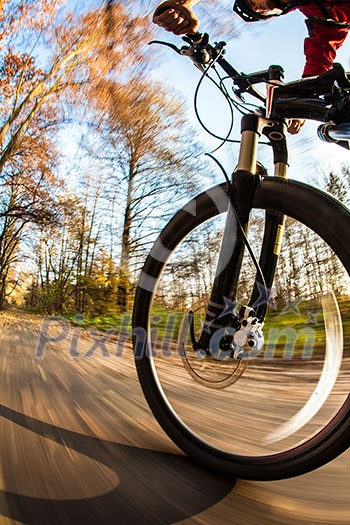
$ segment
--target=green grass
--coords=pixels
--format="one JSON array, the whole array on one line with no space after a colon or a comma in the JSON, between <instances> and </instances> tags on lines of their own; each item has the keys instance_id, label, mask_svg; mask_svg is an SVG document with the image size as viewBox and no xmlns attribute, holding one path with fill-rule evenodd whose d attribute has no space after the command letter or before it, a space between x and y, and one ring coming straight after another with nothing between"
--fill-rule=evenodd
<instances>
[{"instance_id":1,"label":"green grass","mask_svg":"<svg viewBox=\"0 0 350 525\"><path fill-rule=\"evenodd\" d=\"M124 314L106 315L102 315L102 314L92 317L85 316L81 314L73 313L68 314L64 315L64 318L74 325L77 326L88 329L95 329L103 331L113 330L120 331L126 335L131 335L131 312L128 312Z\"/></svg>"},{"instance_id":2,"label":"green grass","mask_svg":"<svg viewBox=\"0 0 350 525\"><path fill-rule=\"evenodd\" d=\"M267 317L263 331L266 339L269 333L270 337L270 349L274 348L274 356L283 356L286 348L286 335L290 334L293 342L293 356L302 356L305 349L305 345L309 344L314 331L315 337L313 344L313 354L324 351L325 332L321 313L309 302L303 301L299 306L299 313L291 311L286 311L282 314L272 311ZM64 316L73 325L88 329L95 329L103 331L114 330L120 334L131 336L131 319L132 315L131 311L124 314L106 315L100 315L92 317L83 316L75 313L71 313ZM181 321L185 312L179 312L168 309L161 305L154 304L152 310L152 320L151 325L153 338L162 341L166 339L176 340ZM345 340L350 341L350 300L347 298L340 301ZM198 314L195 318L195 325L200 329L204 317Z\"/></svg>"}]
</instances>

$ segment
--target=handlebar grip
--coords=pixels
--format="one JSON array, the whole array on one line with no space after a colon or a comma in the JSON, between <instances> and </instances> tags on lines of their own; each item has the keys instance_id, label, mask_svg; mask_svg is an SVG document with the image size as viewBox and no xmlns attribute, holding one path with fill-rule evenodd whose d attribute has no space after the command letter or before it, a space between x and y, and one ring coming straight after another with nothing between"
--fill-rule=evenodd
<instances>
[{"instance_id":1,"label":"handlebar grip","mask_svg":"<svg viewBox=\"0 0 350 525\"><path fill-rule=\"evenodd\" d=\"M192 43L196 44L200 44L203 38L204 34L202 33L197 32L195 33L190 33L185 35Z\"/></svg>"}]
</instances>

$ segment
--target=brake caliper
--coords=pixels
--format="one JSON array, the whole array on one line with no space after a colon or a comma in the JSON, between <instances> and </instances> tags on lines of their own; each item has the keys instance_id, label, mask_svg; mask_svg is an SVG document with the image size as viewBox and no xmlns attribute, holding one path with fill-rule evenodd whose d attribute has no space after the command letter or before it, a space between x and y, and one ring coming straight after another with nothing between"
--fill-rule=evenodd
<instances>
[{"instance_id":1,"label":"brake caliper","mask_svg":"<svg viewBox=\"0 0 350 525\"><path fill-rule=\"evenodd\" d=\"M262 330L264 323L259 321L255 314L254 310L247 306L241 308L241 314L240 325L233 337L234 351L234 356L238 359L249 359L257 356L262 349L264 342L264 338Z\"/></svg>"}]
</instances>

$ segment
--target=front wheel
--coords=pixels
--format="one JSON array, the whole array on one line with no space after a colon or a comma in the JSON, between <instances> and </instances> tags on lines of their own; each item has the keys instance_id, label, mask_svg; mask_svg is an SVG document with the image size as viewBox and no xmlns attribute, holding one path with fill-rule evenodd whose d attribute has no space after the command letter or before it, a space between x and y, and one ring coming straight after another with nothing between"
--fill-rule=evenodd
<instances>
[{"instance_id":1,"label":"front wheel","mask_svg":"<svg viewBox=\"0 0 350 525\"><path fill-rule=\"evenodd\" d=\"M194 352L190 339L190 319L194 311L194 330L200 332L216 268L217 259L228 203L224 185L217 186L195 198L170 221L155 244L144 266L137 290L134 307L133 326L135 361L141 386L151 409L163 429L182 450L208 467L225 474L252 480L273 480L299 475L319 467L343 452L350 445L350 319L350 215L348 210L328 195L301 183L266 177L256 193L249 231L250 244L258 259L266 210L284 214L286 218L283 246L268 304L268 311L263 330L264 344L260 353L252 358L240 359L228 352L222 352L213 357ZM244 255L238 291L238 304L233 305L227 300L228 309L248 304L257 271L249 255ZM262 290L256 303L266 301L266 292Z\"/></svg>"}]
</instances>

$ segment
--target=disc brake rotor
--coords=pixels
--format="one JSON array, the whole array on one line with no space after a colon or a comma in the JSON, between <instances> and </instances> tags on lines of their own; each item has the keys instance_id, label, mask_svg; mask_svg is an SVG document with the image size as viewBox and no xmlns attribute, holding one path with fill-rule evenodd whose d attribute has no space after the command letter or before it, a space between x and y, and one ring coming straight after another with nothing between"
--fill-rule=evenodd
<instances>
[{"instance_id":1,"label":"disc brake rotor","mask_svg":"<svg viewBox=\"0 0 350 525\"><path fill-rule=\"evenodd\" d=\"M209 388L218 389L226 388L237 381L247 367L247 360L242 360L231 357L231 351L219 351L217 355L213 356L209 356L203 351L194 351L190 341L190 328L189 315L185 315L182 320L178 336L178 348L184 367L192 378L199 383Z\"/></svg>"}]
</instances>

